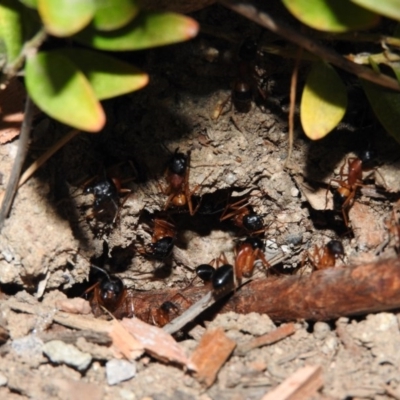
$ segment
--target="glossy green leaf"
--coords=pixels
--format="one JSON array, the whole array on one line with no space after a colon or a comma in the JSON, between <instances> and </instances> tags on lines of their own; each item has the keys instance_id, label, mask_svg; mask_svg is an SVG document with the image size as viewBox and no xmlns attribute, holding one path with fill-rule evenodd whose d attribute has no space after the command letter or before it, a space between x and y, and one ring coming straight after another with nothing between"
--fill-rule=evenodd
<instances>
[{"instance_id":1,"label":"glossy green leaf","mask_svg":"<svg viewBox=\"0 0 400 400\"><path fill-rule=\"evenodd\" d=\"M20 9L21 4L13 0L3 0L0 4L0 41L3 42L5 50L7 62L10 63L20 54L23 44L23 30L22 19Z\"/></svg>"},{"instance_id":2,"label":"glossy green leaf","mask_svg":"<svg viewBox=\"0 0 400 400\"><path fill-rule=\"evenodd\" d=\"M32 99L40 109L52 117L64 123L79 129L92 132L97 132L104 126L105 120L105 114L92 89L88 81L82 72L66 57L57 52L40 52L27 59L25 70L25 81L27 89Z\"/></svg>"},{"instance_id":3,"label":"glossy green leaf","mask_svg":"<svg viewBox=\"0 0 400 400\"><path fill-rule=\"evenodd\" d=\"M305 133L310 139L315 140L322 138L337 126L345 114L347 106L347 95L345 86L336 72L331 66L323 62L319 62L314 64L307 78L301 101L300 114L302 126Z\"/></svg>"},{"instance_id":4,"label":"glossy green leaf","mask_svg":"<svg viewBox=\"0 0 400 400\"><path fill-rule=\"evenodd\" d=\"M96 8L93 24L96 29L108 31L121 28L130 22L139 12L139 8L136 0L95 0Z\"/></svg>"},{"instance_id":5,"label":"glossy green leaf","mask_svg":"<svg viewBox=\"0 0 400 400\"><path fill-rule=\"evenodd\" d=\"M378 119L387 132L390 134L400 143L400 133L399 129L400 119L400 93L386 89L367 81L360 81L375 114ZM379 67L371 60L370 60L373 70L379 73ZM393 67L393 71L399 81L400 76L398 68Z\"/></svg>"},{"instance_id":6,"label":"glossy green leaf","mask_svg":"<svg viewBox=\"0 0 400 400\"><path fill-rule=\"evenodd\" d=\"M198 23L191 18L181 15L173 13L147 13L142 13L126 26L120 29L111 32L99 31L94 28L92 24L87 28L75 36L76 40L99 49L113 51L117 51L138 50L175 43L193 38L197 34L199 27Z\"/></svg>"},{"instance_id":7,"label":"glossy green leaf","mask_svg":"<svg viewBox=\"0 0 400 400\"><path fill-rule=\"evenodd\" d=\"M87 26L94 16L95 8L94 0L38 0L38 7L39 13L48 32L53 35L63 37L72 35L78 32L86 26Z\"/></svg>"},{"instance_id":8,"label":"glossy green leaf","mask_svg":"<svg viewBox=\"0 0 400 400\"><path fill-rule=\"evenodd\" d=\"M22 3L27 6L31 8L35 8L36 9L38 5L38 0L18 0Z\"/></svg>"},{"instance_id":9,"label":"glossy green leaf","mask_svg":"<svg viewBox=\"0 0 400 400\"><path fill-rule=\"evenodd\" d=\"M67 57L84 73L95 93L97 99L101 100L110 98L131 92L139 89L145 86L148 82L148 75L137 68L129 64L110 56L99 53L91 50L83 49L64 49L56 52Z\"/></svg>"},{"instance_id":10,"label":"glossy green leaf","mask_svg":"<svg viewBox=\"0 0 400 400\"><path fill-rule=\"evenodd\" d=\"M380 1L374 0L349 0L360 6L384 16L388 17L393 19L400 20L400 0L378 0Z\"/></svg>"},{"instance_id":11,"label":"glossy green leaf","mask_svg":"<svg viewBox=\"0 0 400 400\"><path fill-rule=\"evenodd\" d=\"M369 28L379 22L379 16L346 0L282 0L289 11L298 19L305 24L311 27L322 31L337 32L345 32L351 30L357 30Z\"/></svg>"}]
</instances>

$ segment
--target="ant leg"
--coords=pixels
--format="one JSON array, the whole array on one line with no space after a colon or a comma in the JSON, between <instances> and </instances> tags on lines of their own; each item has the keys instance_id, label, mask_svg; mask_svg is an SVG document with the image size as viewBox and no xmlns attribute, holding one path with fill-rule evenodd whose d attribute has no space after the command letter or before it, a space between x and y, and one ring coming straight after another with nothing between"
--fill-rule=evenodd
<instances>
[{"instance_id":1,"label":"ant leg","mask_svg":"<svg viewBox=\"0 0 400 400\"><path fill-rule=\"evenodd\" d=\"M257 252L256 257L261 260L261 261L265 268L270 268L271 266L269 262L267 260L264 253L259 249L257 249L256 252Z\"/></svg>"}]
</instances>

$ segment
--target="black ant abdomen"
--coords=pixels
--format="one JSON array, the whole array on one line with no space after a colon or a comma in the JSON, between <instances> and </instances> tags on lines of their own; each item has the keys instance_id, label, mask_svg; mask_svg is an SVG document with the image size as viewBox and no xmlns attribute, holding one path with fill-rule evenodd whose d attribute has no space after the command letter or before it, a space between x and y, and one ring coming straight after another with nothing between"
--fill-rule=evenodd
<instances>
[{"instance_id":1,"label":"black ant abdomen","mask_svg":"<svg viewBox=\"0 0 400 400\"><path fill-rule=\"evenodd\" d=\"M199 278L205 282L210 282L212 279L215 272L215 270L211 265L207 264L202 264L197 267L196 268L196 274Z\"/></svg>"},{"instance_id":2,"label":"black ant abdomen","mask_svg":"<svg viewBox=\"0 0 400 400\"><path fill-rule=\"evenodd\" d=\"M232 290L234 288L235 284L234 270L233 266L229 264L225 264L218 268L214 273L212 277L212 285L215 293L219 294L223 292Z\"/></svg>"}]
</instances>

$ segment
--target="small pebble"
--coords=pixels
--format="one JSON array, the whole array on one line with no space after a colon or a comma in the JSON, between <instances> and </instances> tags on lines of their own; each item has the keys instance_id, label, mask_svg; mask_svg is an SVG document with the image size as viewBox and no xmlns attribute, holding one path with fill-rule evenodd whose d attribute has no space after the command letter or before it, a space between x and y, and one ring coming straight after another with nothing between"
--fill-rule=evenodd
<instances>
[{"instance_id":1,"label":"small pebble","mask_svg":"<svg viewBox=\"0 0 400 400\"><path fill-rule=\"evenodd\" d=\"M3 386L5 386L6 385L8 381L7 377L0 373L0 387Z\"/></svg>"},{"instance_id":2,"label":"small pebble","mask_svg":"<svg viewBox=\"0 0 400 400\"><path fill-rule=\"evenodd\" d=\"M81 371L86 370L90 364L92 360L92 356L88 353L82 352L74 346L70 344L67 344L59 340L55 340L47 343L43 346L43 351L45 354L52 362L57 363L66 364Z\"/></svg>"},{"instance_id":3,"label":"small pebble","mask_svg":"<svg viewBox=\"0 0 400 400\"><path fill-rule=\"evenodd\" d=\"M324 322L316 322L314 326L313 333L314 337L318 340L322 340L325 339L330 332L330 328L328 324Z\"/></svg>"},{"instance_id":4,"label":"small pebble","mask_svg":"<svg viewBox=\"0 0 400 400\"><path fill-rule=\"evenodd\" d=\"M136 365L130 362L123 360L112 359L106 363L106 371L107 381L109 385L115 385L123 381L129 380L136 375Z\"/></svg>"}]
</instances>

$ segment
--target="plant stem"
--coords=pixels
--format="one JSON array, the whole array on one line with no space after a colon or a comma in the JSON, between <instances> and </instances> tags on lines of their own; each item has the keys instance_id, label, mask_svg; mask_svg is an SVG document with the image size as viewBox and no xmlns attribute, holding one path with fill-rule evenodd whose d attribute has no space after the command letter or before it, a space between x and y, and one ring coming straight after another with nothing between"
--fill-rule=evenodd
<instances>
[{"instance_id":1,"label":"plant stem","mask_svg":"<svg viewBox=\"0 0 400 400\"><path fill-rule=\"evenodd\" d=\"M28 147L29 139L33 117L33 104L29 96L27 95L24 112L24 119L22 123L20 136L19 137L18 148L12 169L3 200L0 211L0 232L3 227L5 220L9 213L18 185L18 183L22 168L24 162L28 151Z\"/></svg>"}]
</instances>

